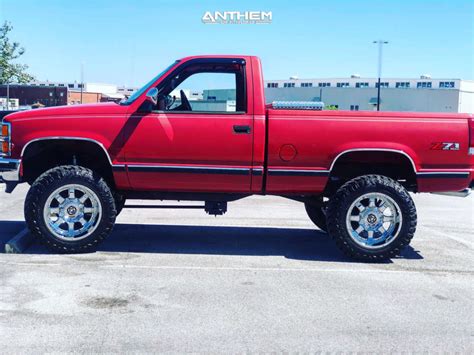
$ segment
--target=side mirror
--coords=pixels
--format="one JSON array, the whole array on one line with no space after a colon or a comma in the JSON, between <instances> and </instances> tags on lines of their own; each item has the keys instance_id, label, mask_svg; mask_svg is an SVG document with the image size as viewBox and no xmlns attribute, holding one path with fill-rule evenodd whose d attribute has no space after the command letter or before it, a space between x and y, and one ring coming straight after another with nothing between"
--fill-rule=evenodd
<instances>
[{"instance_id":1,"label":"side mirror","mask_svg":"<svg viewBox=\"0 0 474 355\"><path fill-rule=\"evenodd\" d=\"M152 87L154 88L149 89L147 93L146 94L146 100L152 103L154 106L157 105L158 99L158 90L156 87Z\"/></svg>"}]
</instances>

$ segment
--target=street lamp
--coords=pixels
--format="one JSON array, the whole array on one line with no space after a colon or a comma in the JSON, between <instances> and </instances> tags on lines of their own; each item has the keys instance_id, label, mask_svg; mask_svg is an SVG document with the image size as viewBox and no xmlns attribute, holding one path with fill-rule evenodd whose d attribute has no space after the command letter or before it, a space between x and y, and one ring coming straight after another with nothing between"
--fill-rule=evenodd
<instances>
[{"instance_id":1,"label":"street lamp","mask_svg":"<svg viewBox=\"0 0 474 355\"><path fill-rule=\"evenodd\" d=\"M378 44L378 73L377 102L377 111L380 111L380 96L381 82L382 62L382 52L383 46L384 44L388 44L390 42L383 40L376 40L378 41L373 41L374 44Z\"/></svg>"},{"instance_id":2,"label":"street lamp","mask_svg":"<svg viewBox=\"0 0 474 355\"><path fill-rule=\"evenodd\" d=\"M80 102L82 105L83 101L83 96L84 78L84 62L81 62L80 77L81 84L80 85Z\"/></svg>"}]
</instances>

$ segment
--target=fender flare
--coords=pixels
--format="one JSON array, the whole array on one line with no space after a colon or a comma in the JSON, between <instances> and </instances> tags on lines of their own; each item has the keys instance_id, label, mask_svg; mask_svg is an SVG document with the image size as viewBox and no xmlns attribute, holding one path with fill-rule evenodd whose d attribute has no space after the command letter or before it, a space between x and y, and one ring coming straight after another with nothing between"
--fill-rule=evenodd
<instances>
[{"instance_id":1,"label":"fender flare","mask_svg":"<svg viewBox=\"0 0 474 355\"><path fill-rule=\"evenodd\" d=\"M402 150L397 149L383 148L353 148L355 149L351 149L345 150L339 153L333 160L330 166L329 171L331 172L333 169L338 159L344 155L349 153L356 152L387 152L396 153L406 157L410 162L412 166L413 170L413 171L416 175L417 171L416 165L413 159L409 154Z\"/></svg>"},{"instance_id":2,"label":"fender flare","mask_svg":"<svg viewBox=\"0 0 474 355\"><path fill-rule=\"evenodd\" d=\"M54 140L69 140L84 141L93 143L99 146L103 151L104 152L111 167L113 167L113 164L110 156L107 150L104 145L100 142L96 140L89 138L80 137L60 136L53 136L49 137L44 137L33 139L27 142L23 147L21 153L21 158L19 159L23 160L24 153L25 153L29 145L33 143L41 141Z\"/></svg>"}]
</instances>

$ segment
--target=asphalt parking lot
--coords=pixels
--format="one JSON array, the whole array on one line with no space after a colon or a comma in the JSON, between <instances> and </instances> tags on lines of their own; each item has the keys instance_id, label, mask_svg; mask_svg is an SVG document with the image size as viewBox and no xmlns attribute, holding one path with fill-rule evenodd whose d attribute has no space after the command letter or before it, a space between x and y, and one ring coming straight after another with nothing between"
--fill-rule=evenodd
<instances>
[{"instance_id":1,"label":"asphalt parking lot","mask_svg":"<svg viewBox=\"0 0 474 355\"><path fill-rule=\"evenodd\" d=\"M329 238L313 226L299 203L275 197L254 197L230 204L226 216L214 218L199 210L158 209L150 210L125 210L119 218L113 235L94 253L78 255L53 255L35 243L22 254L0 254L0 347L2 353L35 352L204 352L339 351L474 352L474 253L474 197L462 198L429 195L414 196L419 215L419 227L411 247L391 263L377 264L356 263L343 257ZM11 195L0 193L0 241L2 245L24 228L23 205L26 186L21 186Z\"/></svg>"}]
</instances>

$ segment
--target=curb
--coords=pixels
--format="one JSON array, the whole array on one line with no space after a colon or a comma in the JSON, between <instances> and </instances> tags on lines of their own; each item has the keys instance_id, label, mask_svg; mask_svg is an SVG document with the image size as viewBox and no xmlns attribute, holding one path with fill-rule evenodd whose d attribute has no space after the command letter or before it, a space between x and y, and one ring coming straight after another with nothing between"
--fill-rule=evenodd
<instances>
[{"instance_id":1,"label":"curb","mask_svg":"<svg viewBox=\"0 0 474 355\"><path fill-rule=\"evenodd\" d=\"M23 253L32 243L34 239L34 237L30 234L28 229L26 228L25 228L17 234L5 244L5 253Z\"/></svg>"}]
</instances>

